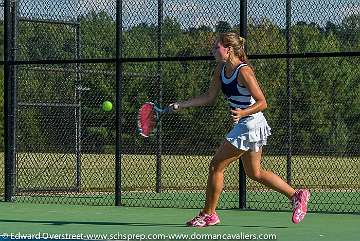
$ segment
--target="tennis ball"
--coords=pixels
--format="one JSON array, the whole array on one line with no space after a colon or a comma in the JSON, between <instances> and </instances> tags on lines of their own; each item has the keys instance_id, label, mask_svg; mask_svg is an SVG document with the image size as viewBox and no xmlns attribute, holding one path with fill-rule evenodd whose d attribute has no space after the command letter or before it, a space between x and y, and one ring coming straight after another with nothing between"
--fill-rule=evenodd
<instances>
[{"instance_id":1,"label":"tennis ball","mask_svg":"<svg viewBox=\"0 0 360 241\"><path fill-rule=\"evenodd\" d=\"M109 101L104 101L102 105L102 109L107 112L112 110L113 106L111 102Z\"/></svg>"}]
</instances>

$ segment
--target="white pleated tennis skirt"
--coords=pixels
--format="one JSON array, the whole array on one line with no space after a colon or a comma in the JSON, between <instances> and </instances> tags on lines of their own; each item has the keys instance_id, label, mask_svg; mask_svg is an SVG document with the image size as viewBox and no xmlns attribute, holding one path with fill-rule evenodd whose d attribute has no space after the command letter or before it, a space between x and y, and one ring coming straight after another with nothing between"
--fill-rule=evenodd
<instances>
[{"instance_id":1,"label":"white pleated tennis skirt","mask_svg":"<svg viewBox=\"0 0 360 241\"><path fill-rule=\"evenodd\" d=\"M267 144L267 139L271 134L271 129L267 122L265 116L260 112L253 115L242 119L234 125L233 129L227 134L226 139L234 146L239 149L246 151L250 150L258 152L261 147Z\"/></svg>"}]
</instances>

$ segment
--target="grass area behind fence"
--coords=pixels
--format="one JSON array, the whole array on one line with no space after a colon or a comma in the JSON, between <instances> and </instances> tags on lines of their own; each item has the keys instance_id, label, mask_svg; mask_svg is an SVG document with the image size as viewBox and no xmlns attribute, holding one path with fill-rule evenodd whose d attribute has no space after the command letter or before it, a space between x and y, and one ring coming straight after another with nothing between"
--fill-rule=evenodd
<instances>
[{"instance_id":1,"label":"grass area behind fence","mask_svg":"<svg viewBox=\"0 0 360 241\"><path fill-rule=\"evenodd\" d=\"M96 205L114 205L115 156L108 154L82 154L81 159L81 167L80 176L81 186L80 191L69 191L76 187L76 156L72 154L46 153L18 153L17 158L17 185L16 201L44 203L66 203ZM161 193L156 193L156 155L122 155L122 204L126 206L148 206L201 207L204 201L204 192L206 184L208 165L211 160L212 156L190 156L166 155L162 156L161 179ZM313 194L311 211L359 212L360 198L360 181L357 175L360 171L360 165L359 158L342 157L294 156L292 160L292 186L310 188ZM289 210L289 202L285 197L247 178L247 207L260 210ZM238 162L234 162L226 171L224 192L219 203L219 208L239 208L238 181ZM263 159L264 168L273 171L286 179L286 156L273 156L265 155ZM4 181L3 169L0 169L0 183L3 193ZM3 155L1 155L0 164L3 168ZM41 192L35 190L48 190Z\"/></svg>"},{"instance_id":2,"label":"grass area behind fence","mask_svg":"<svg viewBox=\"0 0 360 241\"><path fill-rule=\"evenodd\" d=\"M334 190L344 189L355 190L360 189L360 180L357 175L360 171L360 158L353 157L294 156L292 160L292 185L297 186L304 186L315 189ZM72 154L44 153L18 153L17 158L17 187L21 188L52 187L70 187L76 184L76 156ZM189 156L163 155L161 168L162 174L161 179L163 188L171 190L201 190L205 188L208 166L212 156ZM81 187L83 191L113 191L115 176L115 156L104 154L82 154L81 159ZM122 180L123 190L140 190L153 189L156 182L156 155L122 155ZM286 179L286 156L264 156L263 165L265 169L271 170ZM238 162L234 162L227 170L225 176L227 190L238 189ZM3 155L0 155L0 187L4 186L4 163ZM263 187L252 181L248 185L250 189L258 189Z\"/></svg>"}]
</instances>

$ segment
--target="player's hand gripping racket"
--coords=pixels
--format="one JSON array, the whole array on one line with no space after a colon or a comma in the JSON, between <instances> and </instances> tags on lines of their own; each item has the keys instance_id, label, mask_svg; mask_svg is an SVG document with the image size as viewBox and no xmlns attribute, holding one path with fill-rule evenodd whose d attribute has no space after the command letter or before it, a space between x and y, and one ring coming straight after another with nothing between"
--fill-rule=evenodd
<instances>
[{"instance_id":1,"label":"player's hand gripping racket","mask_svg":"<svg viewBox=\"0 0 360 241\"><path fill-rule=\"evenodd\" d=\"M157 130L156 129L156 128L160 119L162 115L162 114L171 112L179 108L178 107L177 103L173 105L162 109L156 106L153 102L147 102L141 106L138 113L138 129L140 133L143 137L148 137Z\"/></svg>"}]
</instances>

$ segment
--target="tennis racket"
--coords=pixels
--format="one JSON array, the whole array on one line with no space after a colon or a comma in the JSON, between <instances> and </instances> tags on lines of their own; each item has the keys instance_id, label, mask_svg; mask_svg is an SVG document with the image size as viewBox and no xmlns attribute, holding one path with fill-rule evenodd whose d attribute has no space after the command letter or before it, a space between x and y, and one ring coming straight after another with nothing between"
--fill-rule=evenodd
<instances>
[{"instance_id":1,"label":"tennis racket","mask_svg":"<svg viewBox=\"0 0 360 241\"><path fill-rule=\"evenodd\" d=\"M138 112L138 118L137 122L138 128L140 135L144 137L148 137L155 132L162 114L171 112L178 108L178 106L174 105L171 107L160 108L153 103L151 102L145 102L140 108Z\"/></svg>"}]
</instances>

